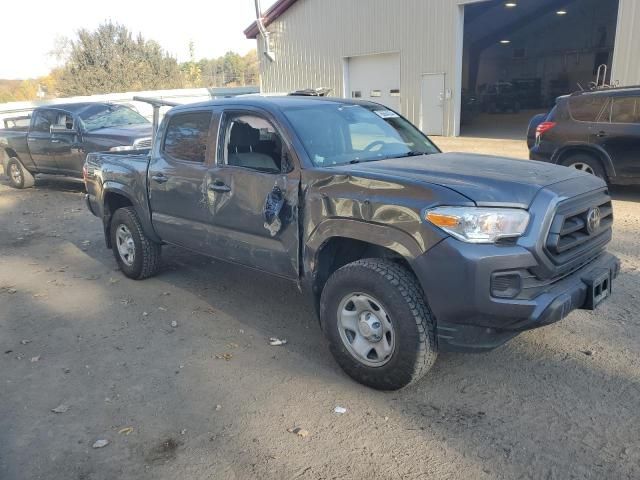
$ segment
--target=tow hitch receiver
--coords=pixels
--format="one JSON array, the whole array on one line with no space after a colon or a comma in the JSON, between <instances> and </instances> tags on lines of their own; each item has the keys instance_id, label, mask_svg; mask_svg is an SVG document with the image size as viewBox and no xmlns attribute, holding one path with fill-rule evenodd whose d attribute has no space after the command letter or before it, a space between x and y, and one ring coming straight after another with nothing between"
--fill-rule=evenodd
<instances>
[{"instance_id":1,"label":"tow hitch receiver","mask_svg":"<svg viewBox=\"0 0 640 480\"><path fill-rule=\"evenodd\" d=\"M611 292L611 285L612 277L610 269L601 269L594 272L587 278L583 279L587 286L587 297L583 309L594 310L598 304L608 297Z\"/></svg>"}]
</instances>

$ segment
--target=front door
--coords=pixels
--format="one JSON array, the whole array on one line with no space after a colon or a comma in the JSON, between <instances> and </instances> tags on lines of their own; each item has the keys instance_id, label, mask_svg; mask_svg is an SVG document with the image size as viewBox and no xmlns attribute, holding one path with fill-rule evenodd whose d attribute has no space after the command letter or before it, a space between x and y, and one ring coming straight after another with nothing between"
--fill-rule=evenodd
<instances>
[{"instance_id":1,"label":"front door","mask_svg":"<svg viewBox=\"0 0 640 480\"><path fill-rule=\"evenodd\" d=\"M54 153L56 144L52 142L50 130L51 125L55 124L57 116L57 111L45 109L35 110L27 138L28 148L34 163L39 172L50 173L57 173L57 165Z\"/></svg>"},{"instance_id":2,"label":"front door","mask_svg":"<svg viewBox=\"0 0 640 480\"><path fill-rule=\"evenodd\" d=\"M211 138L210 133L213 115L211 111L188 110L166 115L167 127L158 129L165 132L158 151L154 149L148 172L149 198L154 228L160 237L167 242L203 253L210 253L207 238L210 216L208 208L205 181L209 165Z\"/></svg>"},{"instance_id":3,"label":"front door","mask_svg":"<svg viewBox=\"0 0 640 480\"><path fill-rule=\"evenodd\" d=\"M617 178L640 177L640 96L616 95L611 100L597 123L591 124L591 142L600 145L609 155L612 160Z\"/></svg>"},{"instance_id":4,"label":"front door","mask_svg":"<svg viewBox=\"0 0 640 480\"><path fill-rule=\"evenodd\" d=\"M81 175L86 155L82 147L81 138L79 131L79 127L70 113L59 110L56 120L56 130L51 132L52 150L56 161L57 167L62 173L72 176L77 176Z\"/></svg>"},{"instance_id":5,"label":"front door","mask_svg":"<svg viewBox=\"0 0 640 480\"><path fill-rule=\"evenodd\" d=\"M421 87L421 130L428 135L443 135L444 129L444 111L445 89L445 81L444 74L440 73L434 74L426 74L422 76Z\"/></svg>"},{"instance_id":6,"label":"front door","mask_svg":"<svg viewBox=\"0 0 640 480\"><path fill-rule=\"evenodd\" d=\"M226 111L223 117L220 133L217 164L208 172L207 185L212 222L210 233L210 243L216 251L215 256L291 279L298 278L299 252L298 217L298 196L300 173L294 165L286 139L268 116L258 111Z\"/></svg>"}]
</instances>

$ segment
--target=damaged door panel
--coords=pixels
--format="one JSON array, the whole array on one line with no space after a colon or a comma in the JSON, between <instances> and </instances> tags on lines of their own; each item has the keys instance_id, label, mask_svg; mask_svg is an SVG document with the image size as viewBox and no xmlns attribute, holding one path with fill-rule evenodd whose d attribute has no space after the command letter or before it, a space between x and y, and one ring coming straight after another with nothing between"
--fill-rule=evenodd
<instances>
[{"instance_id":1,"label":"damaged door panel","mask_svg":"<svg viewBox=\"0 0 640 480\"><path fill-rule=\"evenodd\" d=\"M207 199L211 215L210 246L216 250L216 256L296 280L299 272L299 238L297 213L300 172L290 164L286 140L274 123L256 110L242 111L232 110L224 113L219 134L216 165L209 171L206 182Z\"/></svg>"},{"instance_id":2,"label":"damaged door panel","mask_svg":"<svg viewBox=\"0 0 640 480\"><path fill-rule=\"evenodd\" d=\"M216 256L292 279L298 279L298 231L297 218L299 174L269 174L236 167L216 167L209 172L207 181L209 205L212 216L209 242L212 248L216 250ZM221 185L229 189L214 189Z\"/></svg>"}]
</instances>

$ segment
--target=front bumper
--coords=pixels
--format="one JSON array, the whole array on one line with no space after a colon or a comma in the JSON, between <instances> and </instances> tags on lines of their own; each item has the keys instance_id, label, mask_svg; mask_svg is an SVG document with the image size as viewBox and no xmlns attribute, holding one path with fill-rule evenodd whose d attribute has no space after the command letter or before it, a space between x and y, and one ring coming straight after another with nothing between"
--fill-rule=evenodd
<instances>
[{"instance_id":1,"label":"front bumper","mask_svg":"<svg viewBox=\"0 0 640 480\"><path fill-rule=\"evenodd\" d=\"M590 279L599 273L608 271L611 279L615 278L619 272L620 262L615 256L605 252L577 270L559 280L540 285L512 299L493 297L491 291L491 274L497 271L520 269L524 271L536 265L536 260L529 251L519 246L477 245L467 244L450 238L441 242L416 260L414 268L423 287L430 307L436 319L439 348L444 351L462 351L469 352L490 350L499 346L523 331L554 323L562 319L575 309L586 308Z\"/></svg>"}]
</instances>

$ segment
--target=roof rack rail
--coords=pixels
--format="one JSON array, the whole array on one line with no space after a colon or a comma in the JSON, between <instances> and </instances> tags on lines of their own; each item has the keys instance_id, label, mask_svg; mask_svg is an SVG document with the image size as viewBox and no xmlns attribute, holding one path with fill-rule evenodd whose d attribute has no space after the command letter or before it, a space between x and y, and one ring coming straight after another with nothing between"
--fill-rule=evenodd
<instances>
[{"instance_id":1,"label":"roof rack rail","mask_svg":"<svg viewBox=\"0 0 640 480\"><path fill-rule=\"evenodd\" d=\"M589 93L607 91L612 91L630 89L636 89L640 88L640 85L627 85L623 86L617 85L601 85L596 87L592 82L589 86L589 88L573 92L568 95L573 96Z\"/></svg>"},{"instance_id":2,"label":"roof rack rail","mask_svg":"<svg viewBox=\"0 0 640 480\"><path fill-rule=\"evenodd\" d=\"M321 88L311 88L293 91L288 94L290 96L327 96L332 90L329 88L319 87Z\"/></svg>"}]
</instances>

